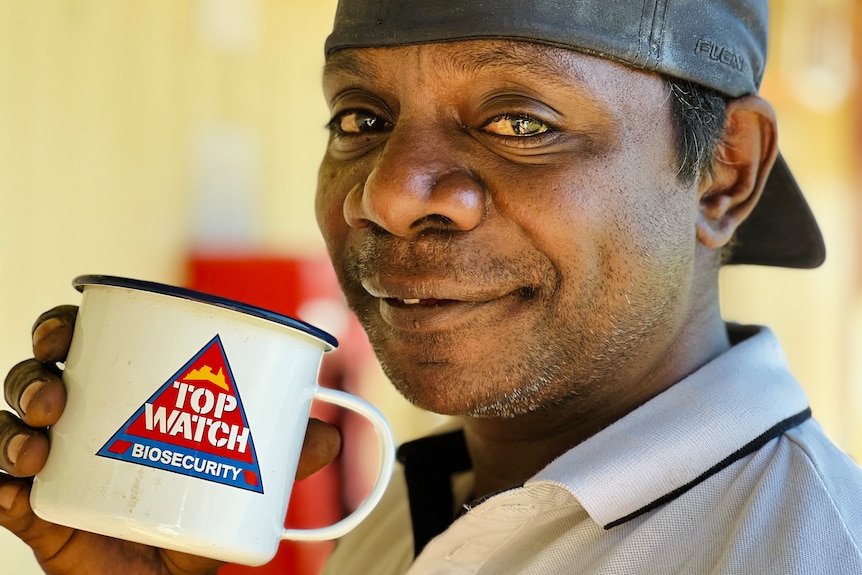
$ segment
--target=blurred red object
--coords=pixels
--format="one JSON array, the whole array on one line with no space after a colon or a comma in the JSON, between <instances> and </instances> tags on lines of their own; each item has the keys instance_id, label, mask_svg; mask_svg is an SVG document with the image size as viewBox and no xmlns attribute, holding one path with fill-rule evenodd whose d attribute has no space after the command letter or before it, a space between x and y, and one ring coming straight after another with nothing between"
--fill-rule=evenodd
<instances>
[{"instance_id":1,"label":"blurred red object","mask_svg":"<svg viewBox=\"0 0 862 575\"><path fill-rule=\"evenodd\" d=\"M211 255L196 255L189 258L186 284L189 288L243 302L306 321L334 335L339 341L339 348L324 355L319 384L330 387L343 388L346 381L356 380L360 366L357 356L373 357L363 333L354 317L348 313L328 259L299 259ZM340 456L335 462L311 477L296 483L292 493L285 524L293 528L319 527L333 523L344 515L342 476L344 457ZM220 575L318 575L334 546L333 542L306 543L282 542L275 558L265 566L253 568L228 564L220 570ZM340 427L345 414L330 406L315 403L311 415Z\"/></svg>"}]
</instances>

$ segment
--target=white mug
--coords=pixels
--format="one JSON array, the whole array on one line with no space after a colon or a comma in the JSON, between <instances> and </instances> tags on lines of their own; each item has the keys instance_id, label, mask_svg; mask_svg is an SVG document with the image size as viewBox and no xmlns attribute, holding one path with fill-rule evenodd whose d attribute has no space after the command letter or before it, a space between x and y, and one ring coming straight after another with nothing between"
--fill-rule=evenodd
<instances>
[{"instance_id":1,"label":"white mug","mask_svg":"<svg viewBox=\"0 0 862 575\"><path fill-rule=\"evenodd\" d=\"M240 564L261 565L273 559L280 540L320 540L338 538L361 522L380 500L391 476L395 450L391 432L383 416L373 406L350 394L317 386L317 376L323 353L338 345L332 336L306 323L255 307L185 289L144 281L104 276L79 276L72 283L83 295L63 376L68 402L61 418L50 430L51 451L44 469L36 476L31 495L33 510L43 519L82 530ZM373 424L380 444L380 471L368 497L353 513L331 526L306 530L286 530L283 525L313 398L362 414Z\"/></svg>"}]
</instances>

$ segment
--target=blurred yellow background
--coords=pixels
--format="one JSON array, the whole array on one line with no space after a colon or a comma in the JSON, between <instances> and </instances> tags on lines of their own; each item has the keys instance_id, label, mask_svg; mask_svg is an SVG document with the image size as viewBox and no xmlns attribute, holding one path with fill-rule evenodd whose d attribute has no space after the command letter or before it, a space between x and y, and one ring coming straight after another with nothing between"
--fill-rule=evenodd
<instances>
[{"instance_id":1,"label":"blurred yellow background","mask_svg":"<svg viewBox=\"0 0 862 575\"><path fill-rule=\"evenodd\" d=\"M323 42L335 10L333 0L0 0L0 293L0 371L29 356L29 328L38 314L58 303L78 302L69 280L82 273L105 273L173 283L183 282L184 264L191 251L224 250L303 257L323 254L312 212L317 163L325 146L327 113L319 88ZM774 103L779 117L781 149L804 189L827 239L828 263L814 272L733 267L722 278L724 314L729 320L772 325L783 342L792 367L810 395L813 410L834 440L862 461L862 309L860 305L857 98L859 15L853 0L783 0L771 2L773 29L764 95ZM388 390L377 372L368 376L382 381L368 392L389 416L403 439L429 423ZM3 531L0 535L0 572L25 575L40 573L25 546Z\"/></svg>"}]
</instances>

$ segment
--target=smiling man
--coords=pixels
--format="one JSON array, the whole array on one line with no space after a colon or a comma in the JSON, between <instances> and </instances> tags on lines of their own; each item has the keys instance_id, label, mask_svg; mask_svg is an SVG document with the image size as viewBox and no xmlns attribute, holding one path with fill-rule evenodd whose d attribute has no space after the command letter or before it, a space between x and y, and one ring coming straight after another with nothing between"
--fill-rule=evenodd
<instances>
[{"instance_id":1,"label":"smiling man","mask_svg":"<svg viewBox=\"0 0 862 575\"><path fill-rule=\"evenodd\" d=\"M775 114L757 92L765 62L766 2L737 0L641 2L502 0L496 2L341 0L327 45L324 91L331 113L329 144L320 169L316 214L344 293L363 324L391 381L408 399L425 409L455 416L455 427L401 447L399 472L383 503L363 525L340 541L327 572L378 575L449 573L849 574L862 572L862 471L823 435L769 328L725 324L719 310L718 273L726 262L815 268L825 258L820 232L778 151ZM0 483L0 522L27 540L51 573L109 573L106 558L153 572L200 573L216 567L212 562L128 546L36 521L26 502L26 483L8 478ZM31 426L50 425L54 417L38 417L63 394L57 378L33 359L14 368L7 380L7 398ZM44 435L7 414L0 429L6 471L24 477L40 467L45 451ZM65 353L73 310L44 317L33 334L38 358L55 359ZM305 459L328 459L309 444Z\"/></svg>"},{"instance_id":2,"label":"smiling man","mask_svg":"<svg viewBox=\"0 0 862 575\"><path fill-rule=\"evenodd\" d=\"M416 441L400 450L404 473L374 517L340 544L330 565L330 573L852 573L862 569L862 473L823 437L768 328L726 326L719 310L718 273L723 262L815 267L825 254L817 227L778 152L774 112L756 93L765 61L766 2L434 2L430 3L342 1L327 46L324 92L332 114L330 143L320 170L317 217L349 304L357 312L389 377L405 396L424 409L459 416L459 430Z\"/></svg>"}]
</instances>

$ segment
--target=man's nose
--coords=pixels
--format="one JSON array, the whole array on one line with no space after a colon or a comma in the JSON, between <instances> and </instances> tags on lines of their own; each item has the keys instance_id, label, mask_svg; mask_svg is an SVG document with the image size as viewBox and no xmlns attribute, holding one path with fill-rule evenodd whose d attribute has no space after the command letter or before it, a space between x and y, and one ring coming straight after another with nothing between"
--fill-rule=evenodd
<instances>
[{"instance_id":1,"label":"man's nose","mask_svg":"<svg viewBox=\"0 0 862 575\"><path fill-rule=\"evenodd\" d=\"M350 226L360 228L374 224L394 235L409 238L427 230L469 231L480 224L485 214L487 197L484 185L460 159L455 144L458 134L446 134L441 130L415 130L401 125L394 129L378 159L374 168L364 183L356 186L348 193L343 207L345 219Z\"/></svg>"}]
</instances>

